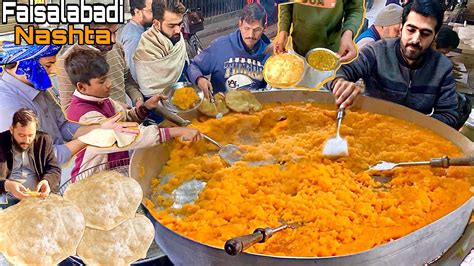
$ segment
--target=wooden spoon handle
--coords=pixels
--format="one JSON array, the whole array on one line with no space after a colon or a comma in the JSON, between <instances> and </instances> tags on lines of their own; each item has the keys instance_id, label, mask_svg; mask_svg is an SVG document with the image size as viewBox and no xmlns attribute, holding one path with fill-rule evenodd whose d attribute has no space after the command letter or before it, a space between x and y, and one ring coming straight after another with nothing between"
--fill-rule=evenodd
<instances>
[{"instance_id":1,"label":"wooden spoon handle","mask_svg":"<svg viewBox=\"0 0 474 266\"><path fill-rule=\"evenodd\" d=\"M264 240L264 235L263 233L259 231L255 231L253 234L242 236L237 237L227 240L225 244L224 248L227 254L235 256L243 252L244 250L253 245Z\"/></svg>"}]
</instances>

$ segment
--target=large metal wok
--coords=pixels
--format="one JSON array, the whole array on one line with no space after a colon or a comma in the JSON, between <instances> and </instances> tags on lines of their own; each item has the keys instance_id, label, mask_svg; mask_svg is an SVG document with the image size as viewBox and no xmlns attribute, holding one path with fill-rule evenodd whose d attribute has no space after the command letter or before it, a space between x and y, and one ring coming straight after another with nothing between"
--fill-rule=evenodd
<instances>
[{"instance_id":1,"label":"large metal wok","mask_svg":"<svg viewBox=\"0 0 474 266\"><path fill-rule=\"evenodd\" d=\"M191 240L168 229L150 216L154 223L156 232L155 239L160 246L175 265L270 265L274 266L283 265L419 265L431 262L440 256L460 238L468 223L474 206L474 197L473 197L451 213L432 223L401 238L361 253L343 256L327 257L283 257L253 254L243 254L236 257L227 255L223 249L213 247ZM352 108L386 115L412 122L425 128L430 129L456 144L466 155L474 152L474 144L458 132L439 121L399 105L376 99L365 97L359 97ZM162 145L136 151L132 157L130 167L130 175L138 180L142 186L145 197L150 194L150 181L158 175L169 157L169 151L167 145ZM334 99L331 93L298 90L294 91L282 91L260 92L255 94L262 103L281 102L314 102L326 104L334 104Z\"/></svg>"}]
</instances>

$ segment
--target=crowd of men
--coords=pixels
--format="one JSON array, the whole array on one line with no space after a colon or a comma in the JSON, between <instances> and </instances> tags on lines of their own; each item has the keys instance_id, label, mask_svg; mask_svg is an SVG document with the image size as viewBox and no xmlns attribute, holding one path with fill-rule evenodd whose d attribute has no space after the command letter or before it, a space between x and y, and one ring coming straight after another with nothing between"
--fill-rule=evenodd
<instances>
[{"instance_id":1,"label":"crowd of men","mask_svg":"<svg viewBox=\"0 0 474 266\"><path fill-rule=\"evenodd\" d=\"M267 87L262 74L263 66L269 56L287 52L290 48L303 56L311 49L321 47L330 49L337 53L343 65L337 72L336 78L326 86L335 95L337 107L348 108L357 96L362 94L398 103L433 117L453 127L459 124L458 105L452 64L445 54L460 43L452 30L442 28L444 9L437 1L387 1L364 32L359 32L364 24L364 0L335 0L332 8L311 7L298 4L281 4L279 15L279 32L273 43L265 34L268 16L261 4L249 4L242 10L236 31L216 39L201 54L189 59L186 42L181 31L186 10L181 2L173 0L130 0L132 18L121 30L117 24L91 24L91 28L104 28L111 31L112 43L108 45L73 45L61 51L61 47L53 45L14 45L3 42L0 63L5 66L0 81L0 133L0 183L0 193L7 193L6 200L13 202L29 196L25 193L28 189L42 192L43 196L58 190L60 179L60 167L76 155L72 176L96 164L127 158L130 154L125 150L113 150L99 155L78 138L97 128L111 129L130 134L140 133L136 142L126 149L136 149L162 143L179 136L194 142L200 140L201 135L197 130L177 127L163 128L157 125L133 127L145 120L159 122L163 119L153 111L162 98L161 91L178 81L187 81L198 85L209 99L210 94L223 93L236 89L263 90ZM59 100L48 89L52 87L49 75L58 76Z\"/></svg>"}]
</instances>

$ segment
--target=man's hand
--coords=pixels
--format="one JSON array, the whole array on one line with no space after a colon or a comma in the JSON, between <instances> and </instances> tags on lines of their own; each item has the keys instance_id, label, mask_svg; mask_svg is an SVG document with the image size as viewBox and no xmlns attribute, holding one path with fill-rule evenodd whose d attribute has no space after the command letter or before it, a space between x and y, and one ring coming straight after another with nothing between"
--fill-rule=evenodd
<instances>
[{"instance_id":1,"label":"man's hand","mask_svg":"<svg viewBox=\"0 0 474 266\"><path fill-rule=\"evenodd\" d=\"M38 184L36 190L37 191L41 193L41 197L45 198L46 197L50 194L51 190L50 189L49 182L46 180L41 180Z\"/></svg>"},{"instance_id":2,"label":"man's hand","mask_svg":"<svg viewBox=\"0 0 474 266\"><path fill-rule=\"evenodd\" d=\"M179 137L183 140L185 141L196 142L202 139L202 136L200 132L196 129L180 127L169 128L171 137Z\"/></svg>"},{"instance_id":3,"label":"man's hand","mask_svg":"<svg viewBox=\"0 0 474 266\"><path fill-rule=\"evenodd\" d=\"M288 41L288 32L284 31L280 31L280 32L276 38L275 37L274 46L274 54L279 54L287 52L286 50L286 46Z\"/></svg>"},{"instance_id":4,"label":"man's hand","mask_svg":"<svg viewBox=\"0 0 474 266\"><path fill-rule=\"evenodd\" d=\"M27 191L25 187L20 183L15 181L10 180L6 180L4 184L5 190L5 191L10 193L11 194L16 198L21 200L29 197L25 192Z\"/></svg>"},{"instance_id":5,"label":"man's hand","mask_svg":"<svg viewBox=\"0 0 474 266\"><path fill-rule=\"evenodd\" d=\"M353 36L352 31L348 30L346 30L343 34L341 38L340 47L338 53L340 57L340 62L343 63L349 62L357 56L357 51L355 45L353 41Z\"/></svg>"},{"instance_id":6,"label":"man's hand","mask_svg":"<svg viewBox=\"0 0 474 266\"><path fill-rule=\"evenodd\" d=\"M358 95L362 92L362 88L357 85L356 83L348 81L342 78L337 78L333 83L333 94L335 95L336 101L336 105L340 108L345 108L350 106L353 102L357 95Z\"/></svg>"},{"instance_id":7,"label":"man's hand","mask_svg":"<svg viewBox=\"0 0 474 266\"><path fill-rule=\"evenodd\" d=\"M165 100L168 98L164 95L155 95L148 99L144 104L146 109L151 110L155 108L161 100Z\"/></svg>"},{"instance_id":8,"label":"man's hand","mask_svg":"<svg viewBox=\"0 0 474 266\"><path fill-rule=\"evenodd\" d=\"M116 131L133 134L138 134L139 130L135 128L130 128L133 127L138 127L137 123L133 122L118 122L122 116L122 114L120 113L102 123L100 126L101 129L112 129Z\"/></svg>"},{"instance_id":9,"label":"man's hand","mask_svg":"<svg viewBox=\"0 0 474 266\"><path fill-rule=\"evenodd\" d=\"M203 91L205 98L209 99L209 96L213 89L212 86L211 82L207 79L203 77L199 77L197 80L197 84L202 91Z\"/></svg>"}]
</instances>

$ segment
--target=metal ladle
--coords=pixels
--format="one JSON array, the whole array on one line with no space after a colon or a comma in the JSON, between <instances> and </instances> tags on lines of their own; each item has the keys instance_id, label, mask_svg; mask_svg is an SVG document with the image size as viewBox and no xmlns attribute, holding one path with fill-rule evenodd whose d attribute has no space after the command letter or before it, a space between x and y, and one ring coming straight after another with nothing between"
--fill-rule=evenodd
<instances>
[{"instance_id":1,"label":"metal ladle","mask_svg":"<svg viewBox=\"0 0 474 266\"><path fill-rule=\"evenodd\" d=\"M295 223L289 224L280 220L281 225L275 228L268 227L264 228L256 228L252 234L237 237L227 240L224 246L226 253L233 256L237 255L241 253L246 249L252 246L257 243L263 243L267 241L275 233L287 229L295 229L302 225L299 223Z\"/></svg>"},{"instance_id":2,"label":"metal ladle","mask_svg":"<svg viewBox=\"0 0 474 266\"><path fill-rule=\"evenodd\" d=\"M244 152L239 148L235 145L231 144L223 145L216 141L210 137L202 133L204 139L208 140L210 142L215 145L219 148L219 155L228 165L232 165L236 162L241 160L241 157ZM192 123L188 120L184 119L178 115L169 111L162 105L158 104L154 111L164 116L168 120L181 127L186 127Z\"/></svg>"},{"instance_id":3,"label":"metal ladle","mask_svg":"<svg viewBox=\"0 0 474 266\"><path fill-rule=\"evenodd\" d=\"M209 99L212 105L213 105L216 112L216 119L220 119L224 116L223 115L220 111L219 113L216 102L213 91L212 87L210 87L209 92Z\"/></svg>"},{"instance_id":4,"label":"metal ladle","mask_svg":"<svg viewBox=\"0 0 474 266\"><path fill-rule=\"evenodd\" d=\"M345 114L345 110L344 108L340 108L337 113L336 124L336 135L328 139L325 144L323 148L323 156L329 157L333 157L348 156L348 146L347 139L341 137L340 134L340 128L343 117L344 118Z\"/></svg>"},{"instance_id":5,"label":"metal ladle","mask_svg":"<svg viewBox=\"0 0 474 266\"><path fill-rule=\"evenodd\" d=\"M390 170L396 167L415 166L424 165L428 165L432 167L438 167L447 168L451 166L474 166L474 154L473 156L453 158L449 158L448 156L444 156L440 158L434 158L429 161L411 162L405 162L395 163L382 161L376 165L369 168L369 170L381 171Z\"/></svg>"},{"instance_id":6,"label":"metal ladle","mask_svg":"<svg viewBox=\"0 0 474 266\"><path fill-rule=\"evenodd\" d=\"M434 158L429 161L411 162L405 162L395 163L382 161L376 165L370 167L368 171L384 171L391 170L396 167L417 166L424 165L428 165L432 167L441 168L447 168L451 166L474 166L474 155L466 157L450 158L448 156L444 156L440 158ZM371 176L374 180L383 184L387 183L387 182L391 181L392 177L380 176Z\"/></svg>"},{"instance_id":7,"label":"metal ladle","mask_svg":"<svg viewBox=\"0 0 474 266\"><path fill-rule=\"evenodd\" d=\"M231 144L223 145L213 139L205 134L202 134L204 139L205 139L219 148L219 152L218 153L221 158L229 165L233 165L236 161L241 161L241 156L243 153L243 151L235 145Z\"/></svg>"}]
</instances>

